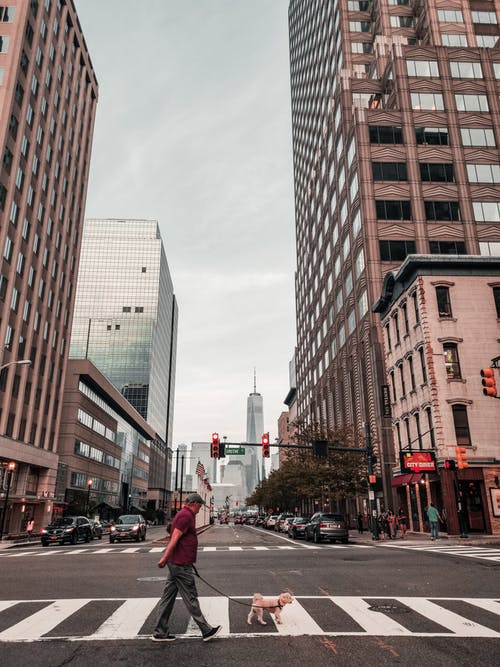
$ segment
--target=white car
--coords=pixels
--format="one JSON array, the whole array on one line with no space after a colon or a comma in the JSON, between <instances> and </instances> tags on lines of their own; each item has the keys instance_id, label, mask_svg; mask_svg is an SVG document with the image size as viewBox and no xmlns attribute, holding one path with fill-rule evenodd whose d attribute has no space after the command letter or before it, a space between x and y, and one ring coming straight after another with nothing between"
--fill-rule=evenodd
<instances>
[{"instance_id":1,"label":"white car","mask_svg":"<svg viewBox=\"0 0 500 667\"><path fill-rule=\"evenodd\" d=\"M266 524L266 528L269 529L274 530L274 529L278 515L270 515L272 516L268 517Z\"/></svg>"}]
</instances>

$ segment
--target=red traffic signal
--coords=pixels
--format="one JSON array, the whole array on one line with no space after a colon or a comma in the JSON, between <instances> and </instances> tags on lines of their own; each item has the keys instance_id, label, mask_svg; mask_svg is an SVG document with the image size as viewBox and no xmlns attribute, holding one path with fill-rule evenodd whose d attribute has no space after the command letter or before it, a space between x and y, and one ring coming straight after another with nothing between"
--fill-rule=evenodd
<instances>
[{"instance_id":1,"label":"red traffic signal","mask_svg":"<svg viewBox=\"0 0 500 667\"><path fill-rule=\"evenodd\" d=\"M494 373L494 368L484 368L479 372L482 378L483 394L486 396L497 397L498 393L497 391Z\"/></svg>"},{"instance_id":2,"label":"red traffic signal","mask_svg":"<svg viewBox=\"0 0 500 667\"><path fill-rule=\"evenodd\" d=\"M214 458L219 458L220 448L219 434L217 433L212 433L211 452L211 457Z\"/></svg>"},{"instance_id":3,"label":"red traffic signal","mask_svg":"<svg viewBox=\"0 0 500 667\"><path fill-rule=\"evenodd\" d=\"M463 469L469 467L469 463L467 461L467 451L465 447L457 446L456 447L457 466L459 469Z\"/></svg>"},{"instance_id":4,"label":"red traffic signal","mask_svg":"<svg viewBox=\"0 0 500 667\"><path fill-rule=\"evenodd\" d=\"M445 470L454 471L456 470L456 462L453 460L445 460L443 466Z\"/></svg>"},{"instance_id":5,"label":"red traffic signal","mask_svg":"<svg viewBox=\"0 0 500 667\"><path fill-rule=\"evenodd\" d=\"M262 457L265 458L269 458L270 456L270 446L269 433L264 433L266 434L263 434L261 439L262 447Z\"/></svg>"}]
</instances>

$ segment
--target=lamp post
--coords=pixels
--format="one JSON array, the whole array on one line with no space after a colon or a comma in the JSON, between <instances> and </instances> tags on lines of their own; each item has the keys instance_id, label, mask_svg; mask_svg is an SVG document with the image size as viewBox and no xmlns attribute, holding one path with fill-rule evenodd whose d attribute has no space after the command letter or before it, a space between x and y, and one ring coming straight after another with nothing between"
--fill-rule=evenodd
<instances>
[{"instance_id":1,"label":"lamp post","mask_svg":"<svg viewBox=\"0 0 500 667\"><path fill-rule=\"evenodd\" d=\"M7 510L9 493L13 474L17 466L16 462L12 461L7 464L7 469L5 474L7 475L7 485L5 498L2 515L2 519L0 525L0 540L3 535L4 526Z\"/></svg>"},{"instance_id":2,"label":"lamp post","mask_svg":"<svg viewBox=\"0 0 500 667\"><path fill-rule=\"evenodd\" d=\"M29 359L26 359L22 360L17 360L8 362L0 366L0 372L6 368L12 365L31 365L31 360Z\"/></svg>"},{"instance_id":3,"label":"lamp post","mask_svg":"<svg viewBox=\"0 0 500 667\"><path fill-rule=\"evenodd\" d=\"M86 514L87 518L89 516L90 500L90 493L93 482L93 480L89 478L87 481L87 497L86 510Z\"/></svg>"}]
</instances>

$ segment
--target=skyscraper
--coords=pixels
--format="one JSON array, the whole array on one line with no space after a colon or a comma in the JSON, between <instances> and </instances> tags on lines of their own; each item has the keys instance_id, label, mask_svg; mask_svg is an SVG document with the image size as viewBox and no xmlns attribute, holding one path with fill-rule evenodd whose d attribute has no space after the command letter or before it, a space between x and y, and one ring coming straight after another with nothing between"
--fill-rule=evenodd
<instances>
[{"instance_id":1,"label":"skyscraper","mask_svg":"<svg viewBox=\"0 0 500 667\"><path fill-rule=\"evenodd\" d=\"M385 374L380 324L370 309L380 293L383 274L399 265L409 253L452 254L500 254L500 198L498 88L500 73L499 28L500 2L462 2L459 7L442 8L441 3L400 0L350 1L291 0L289 7L292 117L297 251L296 295L297 317L297 406L299 419L319 421L331 427L367 422L379 454L378 472L388 501L391 495L391 470L395 466L391 419L383 416L381 397ZM409 438L418 438L415 429Z\"/></svg>"},{"instance_id":2,"label":"skyscraper","mask_svg":"<svg viewBox=\"0 0 500 667\"><path fill-rule=\"evenodd\" d=\"M173 414L177 324L177 306L165 253L157 222L149 220L87 219L84 228L70 352L70 358L89 358L155 430L161 439L170 445Z\"/></svg>"},{"instance_id":3,"label":"skyscraper","mask_svg":"<svg viewBox=\"0 0 500 667\"><path fill-rule=\"evenodd\" d=\"M97 83L73 2L44 1L36 2L13 2L0 5L0 135L2 158L0 177L0 246L3 252L0 280L0 336L2 352L0 363L0 465L11 460L15 465L10 492L12 503L5 518L4 529L19 532L27 517L34 517L36 527L50 520L56 479L60 416L69 343L98 89ZM31 365L18 365L17 361L30 359Z\"/></svg>"}]
</instances>

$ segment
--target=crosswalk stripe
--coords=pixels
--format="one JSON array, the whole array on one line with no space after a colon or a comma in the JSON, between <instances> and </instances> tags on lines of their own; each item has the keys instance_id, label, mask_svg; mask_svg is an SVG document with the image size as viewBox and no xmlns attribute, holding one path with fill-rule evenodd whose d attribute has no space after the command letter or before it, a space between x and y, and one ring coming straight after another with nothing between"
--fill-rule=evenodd
<instances>
[{"instance_id":1,"label":"crosswalk stripe","mask_svg":"<svg viewBox=\"0 0 500 667\"><path fill-rule=\"evenodd\" d=\"M50 605L38 611L6 630L0 633L0 641L6 639L10 641L32 641L40 638L45 634L49 632L69 616L77 611L89 602L91 599L66 599L64 600L56 600Z\"/></svg>"},{"instance_id":2,"label":"crosswalk stripe","mask_svg":"<svg viewBox=\"0 0 500 667\"><path fill-rule=\"evenodd\" d=\"M402 603L440 625L445 627L457 636L478 637L498 637L499 633L474 622L466 619L455 613L446 609L435 602L421 598L404 598L398 598Z\"/></svg>"},{"instance_id":3,"label":"crosswalk stripe","mask_svg":"<svg viewBox=\"0 0 500 667\"><path fill-rule=\"evenodd\" d=\"M87 549L79 548L81 549L76 549L69 551L64 552L66 556L67 555L76 555L84 553L88 553L88 551Z\"/></svg>"},{"instance_id":4,"label":"crosswalk stripe","mask_svg":"<svg viewBox=\"0 0 500 667\"><path fill-rule=\"evenodd\" d=\"M230 546L229 549L229 551L242 551L243 549L243 547L239 546Z\"/></svg>"},{"instance_id":5,"label":"crosswalk stripe","mask_svg":"<svg viewBox=\"0 0 500 667\"><path fill-rule=\"evenodd\" d=\"M483 599L465 598L464 602L471 604L491 612L497 615L500 615L500 601L498 600Z\"/></svg>"},{"instance_id":6,"label":"crosswalk stripe","mask_svg":"<svg viewBox=\"0 0 500 667\"><path fill-rule=\"evenodd\" d=\"M200 599L200 605L203 613L212 626L222 625L222 634L226 636L230 634L229 605L229 601L228 598L222 597L205 597ZM199 635L199 630L196 626L196 634Z\"/></svg>"},{"instance_id":7,"label":"crosswalk stripe","mask_svg":"<svg viewBox=\"0 0 500 667\"><path fill-rule=\"evenodd\" d=\"M267 550L267 547L263 546L254 546L253 549L256 550Z\"/></svg>"},{"instance_id":8,"label":"crosswalk stripe","mask_svg":"<svg viewBox=\"0 0 500 667\"><path fill-rule=\"evenodd\" d=\"M136 553L139 551L141 551L141 547L129 547L131 548L126 548L121 550L121 553Z\"/></svg>"},{"instance_id":9,"label":"crosswalk stripe","mask_svg":"<svg viewBox=\"0 0 500 667\"><path fill-rule=\"evenodd\" d=\"M370 610L370 604L363 599L356 597L343 597L331 596L330 599L354 619L367 633L380 636L409 635L414 634L392 619L381 612Z\"/></svg>"},{"instance_id":10,"label":"crosswalk stripe","mask_svg":"<svg viewBox=\"0 0 500 667\"><path fill-rule=\"evenodd\" d=\"M211 547L203 547L203 551L209 552L213 552L217 550L217 547L213 546L209 546Z\"/></svg>"},{"instance_id":11,"label":"crosswalk stripe","mask_svg":"<svg viewBox=\"0 0 500 667\"><path fill-rule=\"evenodd\" d=\"M154 547L149 550L149 553L160 553L164 551L165 549L165 547Z\"/></svg>"},{"instance_id":12,"label":"crosswalk stripe","mask_svg":"<svg viewBox=\"0 0 500 667\"><path fill-rule=\"evenodd\" d=\"M298 601L294 600L292 604L286 606L282 611L282 624L277 624L274 615L272 616L278 631L280 635L322 635L325 633L316 622Z\"/></svg>"},{"instance_id":13,"label":"crosswalk stripe","mask_svg":"<svg viewBox=\"0 0 500 667\"><path fill-rule=\"evenodd\" d=\"M16 602L18 601L0 601L0 612L13 606L18 603Z\"/></svg>"},{"instance_id":14,"label":"crosswalk stripe","mask_svg":"<svg viewBox=\"0 0 500 667\"><path fill-rule=\"evenodd\" d=\"M158 603L158 597L153 598L146 598L128 599L96 630L88 639L126 639L138 634L146 618Z\"/></svg>"}]
</instances>

